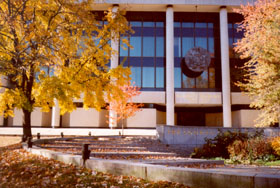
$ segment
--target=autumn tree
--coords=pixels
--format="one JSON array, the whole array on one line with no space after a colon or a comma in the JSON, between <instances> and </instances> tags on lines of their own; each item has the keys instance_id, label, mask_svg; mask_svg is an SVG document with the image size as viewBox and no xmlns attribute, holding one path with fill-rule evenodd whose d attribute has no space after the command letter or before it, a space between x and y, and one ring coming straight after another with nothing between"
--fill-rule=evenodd
<instances>
[{"instance_id":1,"label":"autumn tree","mask_svg":"<svg viewBox=\"0 0 280 188\"><path fill-rule=\"evenodd\" d=\"M135 113L141 110L140 107L144 106L142 105L144 104L133 103L132 101L133 97L137 96L141 94L140 88L134 85L134 82L133 84L121 86L119 87L123 94L113 98L110 100L110 104L107 107L108 110L111 110L115 112L116 113L116 117L108 117L111 118L117 122L121 121L122 129L122 135L124 135L124 120L135 115Z\"/></svg>"},{"instance_id":2,"label":"autumn tree","mask_svg":"<svg viewBox=\"0 0 280 188\"><path fill-rule=\"evenodd\" d=\"M235 10L244 16L244 20L239 28L245 30L244 38L237 43L236 51L241 54L241 57L249 59L244 68L248 71L245 77L245 83L238 83L252 97L253 101L250 106L261 110L261 114L259 118L258 126L268 126L279 122L280 106L280 28L280 0L259 0L253 5L242 6L240 10Z\"/></svg>"},{"instance_id":3,"label":"autumn tree","mask_svg":"<svg viewBox=\"0 0 280 188\"><path fill-rule=\"evenodd\" d=\"M130 70L120 66L114 69L109 69L107 66L110 60L111 54L115 53L110 46L110 39L118 39L120 35L125 35L129 29L127 22L121 11L115 13L109 10L105 13L104 20L108 22L103 26L92 9L92 0L2 0L0 3L0 71L1 77L8 84L1 84L1 87L5 87L4 92L0 94L0 112L6 116L12 116L15 108L22 109L24 115L23 120L23 132L25 137L31 137L31 113L35 107L41 107L43 111L49 111L54 104L54 99L58 100L62 114L68 111L70 112L76 108L73 102L74 97L78 99L82 96L85 108L92 107L99 109L106 104L104 98L108 99L113 98L121 92L117 85L123 85L128 83ZM114 82L110 82L111 79L117 80Z\"/></svg>"}]
</instances>

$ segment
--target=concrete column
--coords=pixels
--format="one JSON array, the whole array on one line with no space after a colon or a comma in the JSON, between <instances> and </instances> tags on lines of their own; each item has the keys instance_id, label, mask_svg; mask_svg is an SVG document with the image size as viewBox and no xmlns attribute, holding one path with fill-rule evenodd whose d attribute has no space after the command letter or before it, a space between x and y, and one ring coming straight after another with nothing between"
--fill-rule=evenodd
<instances>
[{"instance_id":1,"label":"concrete column","mask_svg":"<svg viewBox=\"0 0 280 188\"><path fill-rule=\"evenodd\" d=\"M111 47L113 51L112 55L111 56L111 68L116 68L118 66L119 56L119 42L118 37L115 37L116 33L113 32L111 35L112 35L111 43ZM109 126L110 128L117 127L117 120L116 122L117 114L113 111L111 110L109 113ZM118 10L118 6L116 5L114 5L112 11L114 13L116 13Z\"/></svg>"},{"instance_id":2,"label":"concrete column","mask_svg":"<svg viewBox=\"0 0 280 188\"><path fill-rule=\"evenodd\" d=\"M57 100L55 98L55 105L56 106L52 107L52 115L51 124L52 128L59 127L60 125L60 110L59 105Z\"/></svg>"},{"instance_id":3,"label":"concrete column","mask_svg":"<svg viewBox=\"0 0 280 188\"><path fill-rule=\"evenodd\" d=\"M166 124L169 125L173 125L175 124L174 117L174 14L173 7L170 5L167 6L166 15Z\"/></svg>"},{"instance_id":4,"label":"concrete column","mask_svg":"<svg viewBox=\"0 0 280 188\"><path fill-rule=\"evenodd\" d=\"M221 57L222 77L222 84L223 114L223 127L232 127L231 106L231 101L230 80L230 75L229 54L229 43L228 28L228 24L227 11L226 7L221 7L220 12L220 31L221 51Z\"/></svg>"}]
</instances>

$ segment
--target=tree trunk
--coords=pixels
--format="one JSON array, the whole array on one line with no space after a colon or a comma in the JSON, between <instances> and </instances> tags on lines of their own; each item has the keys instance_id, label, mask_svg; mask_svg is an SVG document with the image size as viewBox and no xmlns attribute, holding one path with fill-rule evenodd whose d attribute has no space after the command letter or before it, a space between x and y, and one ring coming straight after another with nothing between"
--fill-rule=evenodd
<instances>
[{"instance_id":1,"label":"tree trunk","mask_svg":"<svg viewBox=\"0 0 280 188\"><path fill-rule=\"evenodd\" d=\"M23 141L26 141L28 137L32 137L31 128L31 112L27 110L23 109L24 118L23 119L23 139L24 137Z\"/></svg>"},{"instance_id":2,"label":"tree trunk","mask_svg":"<svg viewBox=\"0 0 280 188\"><path fill-rule=\"evenodd\" d=\"M124 118L122 118L122 137L124 137Z\"/></svg>"}]
</instances>

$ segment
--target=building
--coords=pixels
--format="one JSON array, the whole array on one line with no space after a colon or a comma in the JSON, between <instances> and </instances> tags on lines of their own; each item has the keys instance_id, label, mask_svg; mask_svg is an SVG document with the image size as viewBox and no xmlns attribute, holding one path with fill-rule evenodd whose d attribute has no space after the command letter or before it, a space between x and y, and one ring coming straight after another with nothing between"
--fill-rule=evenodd
<instances>
[{"instance_id":1,"label":"building","mask_svg":"<svg viewBox=\"0 0 280 188\"><path fill-rule=\"evenodd\" d=\"M119 50L119 55L112 56L111 67L116 67L121 61L126 66L130 66L132 71L132 79L142 90L141 95L135 98L135 102L144 103L144 109L134 117L127 120L126 127L154 127L158 124L195 126L209 126L242 127L252 126L259 112L249 108L250 99L241 93L233 84L241 73L235 66L243 63L232 50L233 43L242 37L242 32L237 32L237 23L243 20L241 16L233 13L233 8L238 8L242 4L253 3L255 0L151 0L147 1L141 0L97 0L93 7L93 12L100 13L112 6L115 10L124 8L127 12L127 19L135 32L128 39L134 48L126 50L122 49L118 41L112 41L112 46L115 50ZM77 101L78 109L72 113L59 116L59 106L54 107L50 113L43 113L37 108L32 115L32 126L75 127L108 127L106 121L108 112L104 110L98 113L95 109L83 110L81 101ZM190 49L200 47L207 51L210 61L206 69L200 72L185 70L181 65ZM8 126L21 126L21 111L15 111L15 117L9 119Z\"/></svg>"}]
</instances>

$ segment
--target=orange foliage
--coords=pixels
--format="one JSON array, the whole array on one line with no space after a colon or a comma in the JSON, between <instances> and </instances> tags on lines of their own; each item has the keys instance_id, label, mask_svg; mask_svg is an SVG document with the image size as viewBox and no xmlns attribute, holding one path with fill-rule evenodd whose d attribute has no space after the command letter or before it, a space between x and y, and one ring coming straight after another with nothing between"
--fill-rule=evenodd
<instances>
[{"instance_id":1,"label":"orange foliage","mask_svg":"<svg viewBox=\"0 0 280 188\"><path fill-rule=\"evenodd\" d=\"M139 87L135 86L133 82L131 85L120 86L120 88L123 93L123 95L118 98L114 99L110 101L110 105L107 106L107 110L110 110L115 111L116 115L117 113L117 117L108 117L118 121L123 120L128 118L134 116L136 112L140 111L143 104L133 103L132 101L133 97L140 95L141 92ZM123 126L123 121L122 123L122 128Z\"/></svg>"}]
</instances>

